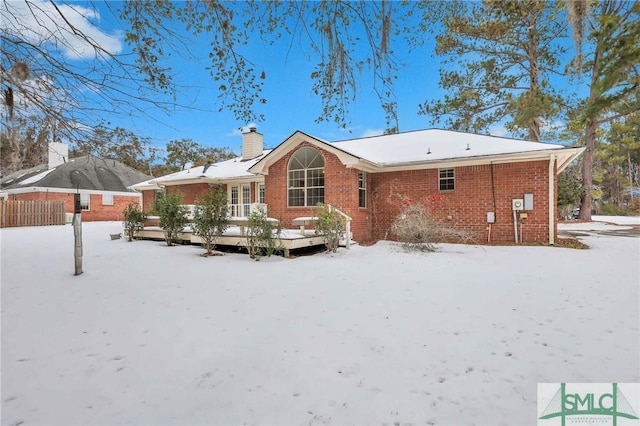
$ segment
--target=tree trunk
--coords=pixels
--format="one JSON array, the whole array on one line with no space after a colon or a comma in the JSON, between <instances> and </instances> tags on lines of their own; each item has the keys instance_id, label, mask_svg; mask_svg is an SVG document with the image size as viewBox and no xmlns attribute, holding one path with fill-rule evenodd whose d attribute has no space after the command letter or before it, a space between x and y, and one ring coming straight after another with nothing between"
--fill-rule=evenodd
<instances>
[{"instance_id":1,"label":"tree trunk","mask_svg":"<svg viewBox=\"0 0 640 426\"><path fill-rule=\"evenodd\" d=\"M595 152L596 132L597 127L596 120L592 118L587 119L585 142L586 149L583 156L582 173L582 179L585 190L585 193L581 200L579 219L591 221L593 184L592 180L594 156Z\"/></svg>"}]
</instances>

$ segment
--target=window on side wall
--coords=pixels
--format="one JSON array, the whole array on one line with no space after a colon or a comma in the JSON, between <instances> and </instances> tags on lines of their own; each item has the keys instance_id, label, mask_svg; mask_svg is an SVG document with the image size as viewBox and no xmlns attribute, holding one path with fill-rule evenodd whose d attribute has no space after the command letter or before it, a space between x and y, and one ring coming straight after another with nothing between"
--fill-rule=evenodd
<instances>
[{"instance_id":1,"label":"window on side wall","mask_svg":"<svg viewBox=\"0 0 640 426\"><path fill-rule=\"evenodd\" d=\"M90 210L90 194L86 193L80 193L80 198L81 210L88 211Z\"/></svg>"},{"instance_id":2,"label":"window on side wall","mask_svg":"<svg viewBox=\"0 0 640 426\"><path fill-rule=\"evenodd\" d=\"M366 208L366 173L363 171L359 171L358 174L358 190L359 204L359 208Z\"/></svg>"},{"instance_id":3,"label":"window on side wall","mask_svg":"<svg viewBox=\"0 0 640 426\"><path fill-rule=\"evenodd\" d=\"M455 188L455 168L444 168L439 170L439 191L453 191Z\"/></svg>"},{"instance_id":4,"label":"window on side wall","mask_svg":"<svg viewBox=\"0 0 640 426\"><path fill-rule=\"evenodd\" d=\"M102 197L102 205L106 206L110 206L114 205L114 198L112 194L103 194Z\"/></svg>"},{"instance_id":5,"label":"window on side wall","mask_svg":"<svg viewBox=\"0 0 640 426\"><path fill-rule=\"evenodd\" d=\"M264 204L265 202L265 184L258 184L258 203L260 203Z\"/></svg>"}]
</instances>

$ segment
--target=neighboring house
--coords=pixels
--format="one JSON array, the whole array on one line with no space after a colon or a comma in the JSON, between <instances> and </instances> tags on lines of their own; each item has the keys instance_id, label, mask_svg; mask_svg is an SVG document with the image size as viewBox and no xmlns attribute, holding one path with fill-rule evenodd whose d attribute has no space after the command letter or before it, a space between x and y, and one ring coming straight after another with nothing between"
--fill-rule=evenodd
<instances>
[{"instance_id":1,"label":"neighboring house","mask_svg":"<svg viewBox=\"0 0 640 426\"><path fill-rule=\"evenodd\" d=\"M373 241L393 237L390 226L404 204L413 202L426 203L438 218L451 227L468 231L479 242L513 242L517 231L520 241L530 243L554 243L557 225L556 199L558 174L583 152L585 148L569 148L564 146L433 129L333 142L328 142L298 131L272 150L262 152L262 135L253 130L243 135L243 156L213 165L205 169L198 167L154 180L133 187L143 191L144 205L147 209L153 198L152 190L165 186L185 194L185 204L192 204L196 196L206 191L209 183L220 183L226 185L230 204L236 206L256 202L266 203L269 216L280 219L284 228L293 228L294 218L315 216L315 207L318 202L329 203L352 217L351 230L355 241ZM522 200L522 204L514 214L514 200ZM248 212L234 207L240 217Z\"/></svg>"},{"instance_id":2,"label":"neighboring house","mask_svg":"<svg viewBox=\"0 0 640 426\"><path fill-rule=\"evenodd\" d=\"M66 213L73 213L75 192L80 194L83 221L99 221L122 220L125 207L131 203L142 203L140 194L130 189L131 185L147 180L151 177L115 160L98 158L93 156L84 156L67 160L68 148L63 144L52 144L54 155L50 155L49 164L19 171L0 178L0 198L8 200L21 200L25 201L40 200L64 201Z\"/></svg>"}]
</instances>

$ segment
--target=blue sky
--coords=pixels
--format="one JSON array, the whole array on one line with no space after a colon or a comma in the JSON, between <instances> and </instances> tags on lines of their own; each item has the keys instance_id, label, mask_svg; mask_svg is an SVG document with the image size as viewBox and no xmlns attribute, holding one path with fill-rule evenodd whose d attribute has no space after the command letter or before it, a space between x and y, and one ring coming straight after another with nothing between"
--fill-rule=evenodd
<instances>
[{"instance_id":1,"label":"blue sky","mask_svg":"<svg viewBox=\"0 0 640 426\"><path fill-rule=\"evenodd\" d=\"M310 75L317 59L309 54L309 47L295 40L285 38L270 47L257 38L246 47L246 56L254 62L256 68L264 70L267 76L264 87L264 97L268 99L267 104L258 106L258 112L265 114L265 121L255 123L264 136L266 145L273 147L298 130L329 140L338 140L383 133L385 126L384 114L372 89L372 74L366 70L359 76L357 98L351 105L349 119L352 125L346 130L333 123L315 123L321 111L321 99L312 93L312 82ZM211 49L207 35L196 37L189 34L189 48L195 57L180 57L173 54L171 64L175 81L192 88L179 92L176 104L191 105L191 109L177 108L169 112L153 109L148 111L149 117L112 114L104 115L105 121L151 138L155 145L162 146L173 139L190 138L205 146L227 146L238 152L241 144L240 127L249 123L238 122L229 111L218 112L217 91L219 84L212 79L205 68L208 64L207 56ZM433 43L427 42L421 50L410 55L402 44L395 46L399 62L405 64L395 86L398 108L400 131L407 131L431 127L427 117L418 115L418 105L439 92L438 84L438 62L433 56ZM115 20L109 11L97 3L99 15L92 20L101 31L112 38L122 39L122 21ZM127 54L129 47L122 42L122 53ZM75 4L86 5L85 1Z\"/></svg>"},{"instance_id":2,"label":"blue sky","mask_svg":"<svg viewBox=\"0 0 640 426\"><path fill-rule=\"evenodd\" d=\"M309 53L309 47L305 42L285 37L274 45L267 45L256 36L242 52L253 61L256 69L263 70L267 75L263 95L268 101L266 105L259 105L256 111L265 115L265 121L253 123L264 136L267 147L274 147L298 129L330 141L381 134L385 127L384 114L373 91L371 71L366 70L358 77L357 99L350 105L350 128L346 130L331 122L315 123L321 111L321 99L312 93L313 82L310 77L317 58ZM180 30L188 39L189 54L174 52L168 59L176 83L189 88L179 90L176 105L191 105L189 109L177 107L169 111L146 107L148 115L134 114L124 111L100 114L100 118L114 126L119 126L151 139L153 144L161 148L173 139L190 138L205 146L229 147L236 152L240 151L241 139L239 128L249 123L238 122L231 112L220 111L217 99L219 83L215 82L205 68L208 64L207 56L211 50L210 37L205 34L197 37ZM439 58L434 55L434 40L426 39L420 50L409 52L401 38L395 38L394 50L398 61L403 65L394 86L397 101L400 132L443 126L431 125L429 117L418 114L418 105L429 99L439 98L443 94L438 85ZM72 4L92 10L92 4L97 7L97 15L89 16L89 20L77 16L76 25L82 25L97 40L112 51L125 55L131 50L123 41L124 23L113 16L120 4L111 1L108 8L101 2L71 1ZM491 133L504 136L505 131L497 125ZM156 99L166 101L171 99L157 95ZM31 0L35 3L47 4L44 0ZM85 58L72 61L89 62Z\"/></svg>"}]
</instances>

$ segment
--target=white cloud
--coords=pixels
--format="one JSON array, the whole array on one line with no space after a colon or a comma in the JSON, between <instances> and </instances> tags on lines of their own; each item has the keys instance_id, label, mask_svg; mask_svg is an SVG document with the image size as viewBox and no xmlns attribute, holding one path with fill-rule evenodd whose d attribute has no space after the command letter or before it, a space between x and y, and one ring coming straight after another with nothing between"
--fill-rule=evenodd
<instances>
[{"instance_id":1,"label":"white cloud","mask_svg":"<svg viewBox=\"0 0 640 426\"><path fill-rule=\"evenodd\" d=\"M3 23L3 32L35 44L46 44L47 48L56 48L65 57L73 59L85 59L95 57L95 51L87 40L73 33L73 27L82 33L95 44L100 46L109 53L116 54L122 51L122 42L119 34L107 34L93 24L90 20L99 21L100 17L95 10L75 5L57 4L58 11L50 2L42 0L32 0L28 2L3 1L0 6L0 13ZM62 14L68 23L62 18Z\"/></svg>"},{"instance_id":2,"label":"white cloud","mask_svg":"<svg viewBox=\"0 0 640 426\"><path fill-rule=\"evenodd\" d=\"M489 134L492 136L503 137L509 135L509 132L505 126L500 124L496 124L498 125L491 126L489 129Z\"/></svg>"},{"instance_id":3,"label":"white cloud","mask_svg":"<svg viewBox=\"0 0 640 426\"><path fill-rule=\"evenodd\" d=\"M379 136L384 134L384 129L367 129L363 130L360 137L364 138L365 137Z\"/></svg>"}]
</instances>

